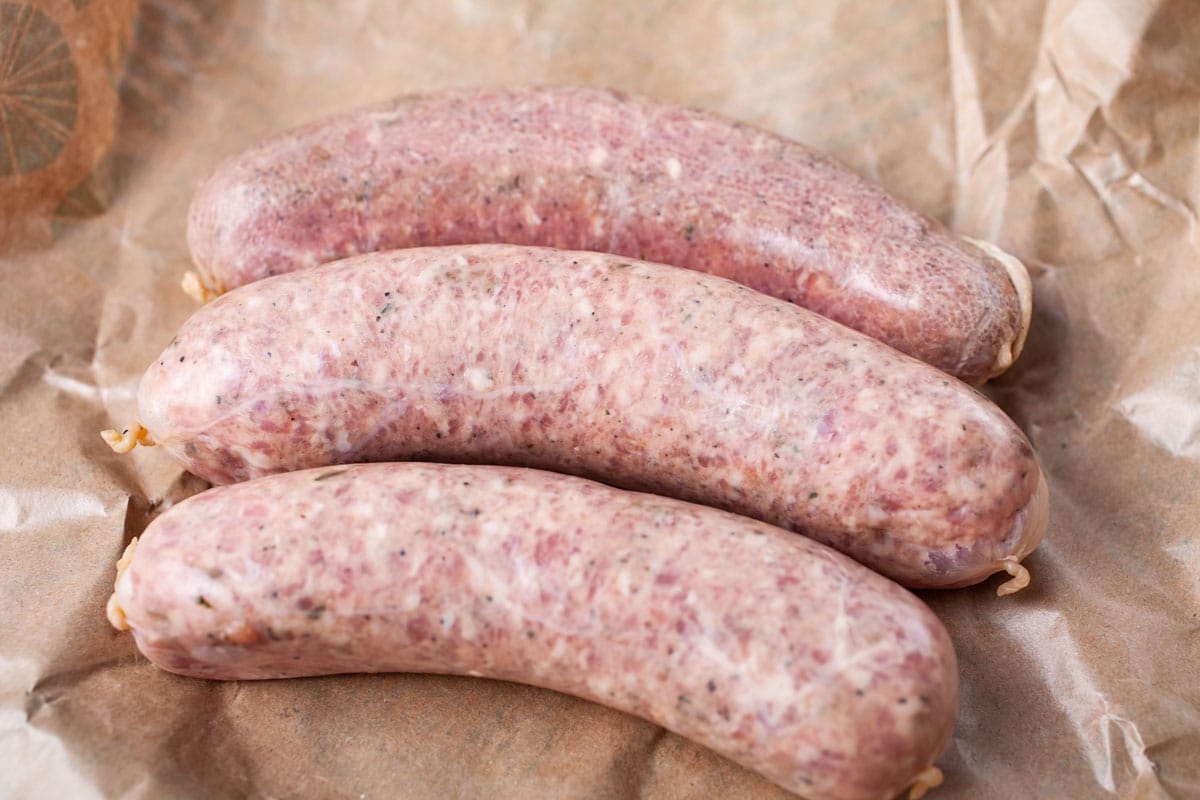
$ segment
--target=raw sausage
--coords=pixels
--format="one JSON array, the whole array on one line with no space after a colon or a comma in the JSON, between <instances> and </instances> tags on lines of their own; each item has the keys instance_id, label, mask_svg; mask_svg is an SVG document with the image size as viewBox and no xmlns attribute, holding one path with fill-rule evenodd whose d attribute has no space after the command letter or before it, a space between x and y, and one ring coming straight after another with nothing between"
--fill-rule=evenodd
<instances>
[{"instance_id":1,"label":"raw sausage","mask_svg":"<svg viewBox=\"0 0 1200 800\"><path fill-rule=\"evenodd\" d=\"M453 673L519 681L576 695L655 721L811 798L891 798L939 755L951 735L957 708L957 669L952 644L939 620L911 594L824 546L746 518L670 499L622 491L573 477L516 468L422 464L374 464L287 473L205 492L174 507L155 520L123 563L108 613L115 626L132 629L141 652L160 667L186 676L236 680L384 671Z\"/></svg>"},{"instance_id":2,"label":"raw sausage","mask_svg":"<svg viewBox=\"0 0 1200 800\"><path fill-rule=\"evenodd\" d=\"M714 273L813 309L976 385L1006 369L1019 354L1029 324L1031 287L1025 267L998 248L955 238L941 224L902 205L883 189L796 142L707 113L593 87L474 89L410 96L313 124L265 142L223 163L199 190L191 206L188 239L203 284L225 290L274 274L371 251L414 246L498 242L602 251Z\"/></svg>"},{"instance_id":3,"label":"raw sausage","mask_svg":"<svg viewBox=\"0 0 1200 800\"><path fill-rule=\"evenodd\" d=\"M424 460L504 464L554 469L719 507L810 535L911 587L953 587L975 583L1025 557L1042 538L1046 522L1046 489L1036 457L1022 433L999 409L966 385L823 317L718 277L600 254L498 244L383 252L257 282L223 296L194 315L142 379L138 403L149 432L194 473L218 485L285 470L359 461Z\"/></svg>"},{"instance_id":4,"label":"raw sausage","mask_svg":"<svg viewBox=\"0 0 1200 800\"><path fill-rule=\"evenodd\" d=\"M958 705L957 667L951 641L939 620L913 595L824 546L749 519L665 498L622 491L573 477L513 468L418 464L374 464L296 472L204 492L175 506L154 521L124 563L108 613L116 626L132 629L139 648L156 665L186 676L234 680L382 671L449 673L517 681L566 692L642 717L683 735L810 799L891 798L933 762L949 741Z\"/></svg>"},{"instance_id":5,"label":"raw sausage","mask_svg":"<svg viewBox=\"0 0 1200 800\"><path fill-rule=\"evenodd\" d=\"M1017 563L1039 543L1046 524L1046 490L1035 455L1019 429L982 395L957 380L816 314L714 276L602 254L500 244L380 252L247 285L198 310L145 375L138 392L142 418L151 435L196 474L218 485L287 470L358 461L426 460L535 466L716 506L810 535L911 587L951 587L975 583L999 570L1019 571Z\"/></svg>"}]
</instances>

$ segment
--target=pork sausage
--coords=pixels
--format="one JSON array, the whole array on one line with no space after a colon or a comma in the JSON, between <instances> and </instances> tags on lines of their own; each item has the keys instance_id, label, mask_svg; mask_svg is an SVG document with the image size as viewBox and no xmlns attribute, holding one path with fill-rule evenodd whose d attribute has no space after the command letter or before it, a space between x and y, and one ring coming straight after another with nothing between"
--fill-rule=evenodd
<instances>
[{"instance_id":1,"label":"pork sausage","mask_svg":"<svg viewBox=\"0 0 1200 800\"><path fill-rule=\"evenodd\" d=\"M553 469L723 508L810 535L911 587L949 587L971 584L1014 565L1037 545L1045 528L1045 487L1036 457L1022 433L999 409L961 382L812 312L715 276L601 254L501 244L381 252L260 281L224 295L195 314L144 376L138 393L142 419L154 438L199 476L219 485L276 472L358 461L424 460L503 464Z\"/></svg>"},{"instance_id":2,"label":"pork sausage","mask_svg":"<svg viewBox=\"0 0 1200 800\"><path fill-rule=\"evenodd\" d=\"M939 621L915 596L824 546L752 520L667 498L622 491L574 477L517 468L423 464L373 464L295 472L203 492L168 510L151 524L123 565L108 612L115 625L132 629L139 648L155 665L186 676L239 680L382 671L446 673L517 681L576 695L647 719L687 737L812 800L890 799L934 761L952 734L958 703L957 667L950 639Z\"/></svg>"},{"instance_id":3,"label":"pork sausage","mask_svg":"<svg viewBox=\"0 0 1200 800\"><path fill-rule=\"evenodd\" d=\"M794 141L702 111L680 108L609 90L581 87L465 89L406 97L313 124L262 143L222 164L198 191L190 209L188 241L203 284L227 290L270 275L370 251L415 246L499 242L602 251L714 273L817 311L976 385L1006 369L1019 354L1029 322L1031 289L1028 274L1020 262L999 250L956 238L936 221L906 207L875 184Z\"/></svg>"}]
</instances>

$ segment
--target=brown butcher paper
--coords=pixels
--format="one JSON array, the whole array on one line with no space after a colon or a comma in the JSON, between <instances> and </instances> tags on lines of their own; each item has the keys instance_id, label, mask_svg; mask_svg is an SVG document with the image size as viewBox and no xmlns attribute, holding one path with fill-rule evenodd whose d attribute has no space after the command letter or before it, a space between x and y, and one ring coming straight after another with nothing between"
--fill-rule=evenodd
<instances>
[{"instance_id":1,"label":"brown butcher paper","mask_svg":"<svg viewBox=\"0 0 1200 800\"><path fill-rule=\"evenodd\" d=\"M954 741L938 762L947 779L930 798L1200 798L1200 107L1200 14L1194 0L985 0L642 2L198 0L0 0L0 423L5 433L0 472L0 796L14 798L786 798L782 789L646 721L545 690L479 679L393 674L225 684L185 679L154 669L104 617L122 548L161 510L205 487L152 447L118 457L98 434L136 418L136 381L196 305L178 287L189 264L184 227L190 195L221 158L294 125L408 92L509 82L607 85L744 120L823 149L963 235L994 241L1026 262L1034 279L1034 315L1024 355L985 391L1023 428L1039 453L1052 491L1049 534L1027 563L1034 583L1013 597L996 598L999 576L976 588L921 594L949 628L960 662L962 705Z\"/></svg>"}]
</instances>

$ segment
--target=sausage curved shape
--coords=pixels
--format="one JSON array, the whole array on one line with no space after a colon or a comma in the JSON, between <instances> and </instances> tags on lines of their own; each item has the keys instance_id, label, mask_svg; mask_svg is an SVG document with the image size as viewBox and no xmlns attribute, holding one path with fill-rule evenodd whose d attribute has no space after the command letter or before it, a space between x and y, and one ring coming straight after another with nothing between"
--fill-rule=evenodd
<instances>
[{"instance_id":1,"label":"sausage curved shape","mask_svg":"<svg viewBox=\"0 0 1200 800\"><path fill-rule=\"evenodd\" d=\"M942 752L952 733L958 706L957 666L951 641L939 620L910 593L824 546L745 518L666 498L627 492L573 477L516 468L421 464L376 464L308 470L210 490L178 504L153 521L122 565L108 616L119 627L132 629L140 650L158 666L181 675L220 679L259 679L356 672L404 671L472 675L527 683L575 695L648 719L814 800L887 800L908 785Z\"/></svg>"},{"instance_id":2,"label":"sausage curved shape","mask_svg":"<svg viewBox=\"0 0 1200 800\"><path fill-rule=\"evenodd\" d=\"M1005 370L1019 354L1030 322L1031 283L1023 264L997 248L957 238L936 221L905 206L878 186L801 144L715 115L594 87L466 89L410 96L322 121L268 140L223 163L198 191L191 206L187 238L202 282L220 292L275 274L367 252L406 247L490 242L602 251L714 273L814 310L976 385Z\"/></svg>"},{"instance_id":3,"label":"sausage curved shape","mask_svg":"<svg viewBox=\"0 0 1200 800\"><path fill-rule=\"evenodd\" d=\"M140 412L150 435L200 477L219 485L272 473L338 463L408 460L502 464L550 469L723 508L815 537L909 587L949 587L973 584L1019 561L1035 547L1046 529L1046 489L1036 457L1020 430L996 407L967 385L814 313L710 275L603 254L501 245L476 245L378 253L256 282L200 308L144 376L139 391Z\"/></svg>"}]
</instances>

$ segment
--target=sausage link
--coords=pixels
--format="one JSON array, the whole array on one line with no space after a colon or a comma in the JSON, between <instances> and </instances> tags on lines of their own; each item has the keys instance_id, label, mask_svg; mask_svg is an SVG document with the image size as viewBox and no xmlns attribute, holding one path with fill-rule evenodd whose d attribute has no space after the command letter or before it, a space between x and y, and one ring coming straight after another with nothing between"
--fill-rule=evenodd
<instances>
[{"instance_id":1,"label":"sausage link","mask_svg":"<svg viewBox=\"0 0 1200 800\"><path fill-rule=\"evenodd\" d=\"M155 438L196 474L218 485L285 470L359 461L418 460L502 464L553 469L723 508L810 535L911 587L950 587L975 583L1025 557L1041 539L1045 526L1045 487L1035 455L1019 429L1000 410L967 385L814 313L711 275L599 254L499 244L383 252L257 282L225 295L197 312L144 376L138 395L142 418Z\"/></svg>"},{"instance_id":2,"label":"sausage link","mask_svg":"<svg viewBox=\"0 0 1200 800\"><path fill-rule=\"evenodd\" d=\"M199 190L191 207L187 239L204 284L231 289L263 277L366 252L404 247L497 242L608 252L717 274L815 310L974 384L1004 371L1019 354L1029 322L1031 289L1026 268L996 247L987 251L953 236L938 222L904 206L883 189L796 142L708 113L596 88L480 88L406 97L319 122L271 139L223 163Z\"/></svg>"},{"instance_id":3,"label":"sausage link","mask_svg":"<svg viewBox=\"0 0 1200 800\"><path fill-rule=\"evenodd\" d=\"M576 695L647 719L685 736L812 800L890 799L931 764L950 739L958 706L957 665L950 640L940 621L910 593L824 546L752 520L666 498L627 492L568 476L514 468L423 464L374 464L289 473L200 493L152 521L119 576L109 611L114 624L132 629L139 648L155 665L185 676L231 680L392 671L461 674L521 682Z\"/></svg>"}]
</instances>

